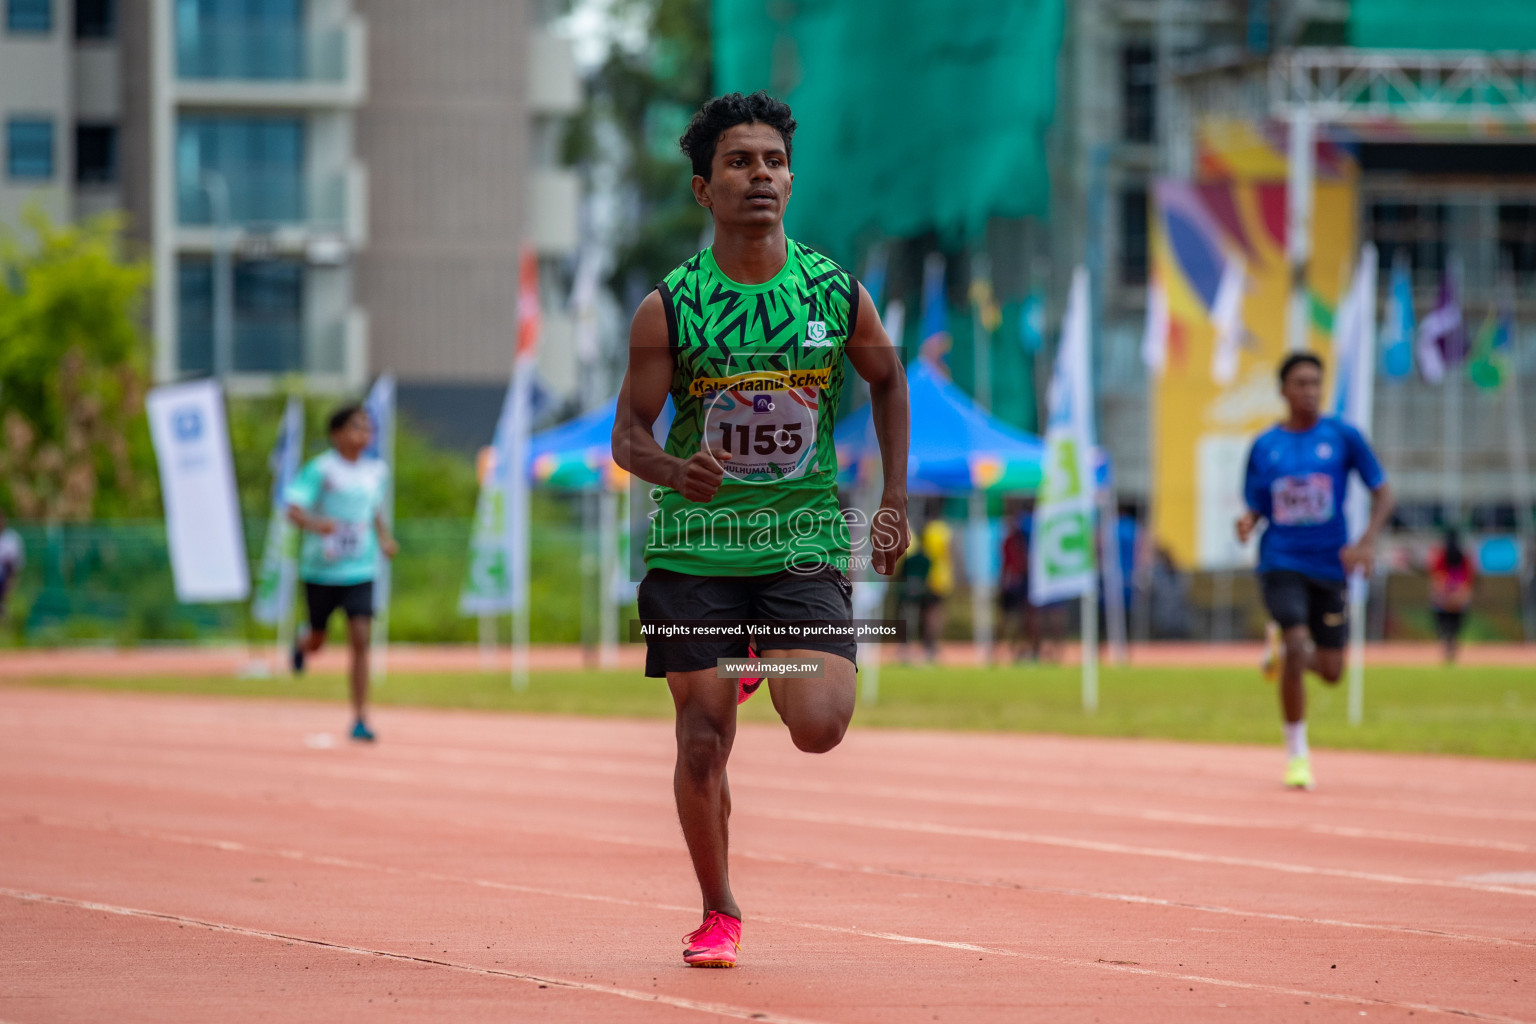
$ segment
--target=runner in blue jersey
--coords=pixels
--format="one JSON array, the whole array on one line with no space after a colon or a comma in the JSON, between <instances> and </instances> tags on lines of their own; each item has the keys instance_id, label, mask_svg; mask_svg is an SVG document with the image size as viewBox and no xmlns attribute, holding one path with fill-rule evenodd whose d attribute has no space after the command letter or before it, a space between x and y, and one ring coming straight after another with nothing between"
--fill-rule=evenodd
<instances>
[{"instance_id":1,"label":"runner in blue jersey","mask_svg":"<svg viewBox=\"0 0 1536 1024\"><path fill-rule=\"evenodd\" d=\"M376 739L366 720L369 679L369 648L374 605L373 585L380 553L392 559L399 549L381 512L388 491L388 467L382 460L364 455L372 439L372 421L362 406L350 405L336 411L329 421L330 448L307 463L285 491L289 519L303 532L299 566L309 612L309 632L296 641L291 654L294 673L303 673L307 657L323 647L329 619L336 610L345 612L351 661L349 680L354 723L351 738L368 743Z\"/></svg>"},{"instance_id":2,"label":"runner in blue jersey","mask_svg":"<svg viewBox=\"0 0 1536 1024\"><path fill-rule=\"evenodd\" d=\"M1248 511L1236 521L1238 540L1246 542L1262 520L1268 524L1261 538L1258 570L1264 602L1278 630L1279 649L1270 660L1279 667L1281 701L1288 758L1285 785L1310 790L1314 785L1306 734L1304 672L1310 669L1331 685L1342 676L1347 629L1346 579L1352 571L1372 572L1375 540L1393 511L1392 493L1375 454L1359 430L1337 418L1321 416L1322 362L1311 353L1292 353L1279 368L1280 392L1288 407L1288 418L1257 437L1249 453L1243 492ZM1370 521L1358 541L1350 544L1344 508L1350 472L1357 473L1372 495Z\"/></svg>"}]
</instances>

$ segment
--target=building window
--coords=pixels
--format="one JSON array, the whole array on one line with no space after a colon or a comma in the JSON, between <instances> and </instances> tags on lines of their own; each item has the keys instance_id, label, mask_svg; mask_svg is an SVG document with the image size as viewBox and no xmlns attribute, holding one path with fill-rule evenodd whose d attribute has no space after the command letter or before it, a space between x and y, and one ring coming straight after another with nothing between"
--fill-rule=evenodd
<instances>
[{"instance_id":1,"label":"building window","mask_svg":"<svg viewBox=\"0 0 1536 1024\"><path fill-rule=\"evenodd\" d=\"M1125 141L1150 144L1154 139L1157 68L1154 48L1148 43L1128 43L1122 50L1122 130Z\"/></svg>"},{"instance_id":2,"label":"building window","mask_svg":"<svg viewBox=\"0 0 1536 1024\"><path fill-rule=\"evenodd\" d=\"M180 78L295 79L303 76L306 64L303 0L175 0L176 66Z\"/></svg>"},{"instance_id":3,"label":"building window","mask_svg":"<svg viewBox=\"0 0 1536 1024\"><path fill-rule=\"evenodd\" d=\"M217 172L227 189L231 222L250 224L292 223L306 219L304 176L304 120L290 117L196 115L183 117L178 121L176 170L180 224L211 224L215 215L209 192L209 172Z\"/></svg>"},{"instance_id":4,"label":"building window","mask_svg":"<svg viewBox=\"0 0 1536 1024\"><path fill-rule=\"evenodd\" d=\"M1373 202L1369 208L1367 228L1370 238L1377 246L1381 266L1390 266L1399 251L1406 252L1410 267L1422 283L1437 283L1446 266L1449 207L1442 203L1399 202L1390 200Z\"/></svg>"},{"instance_id":5,"label":"building window","mask_svg":"<svg viewBox=\"0 0 1536 1024\"><path fill-rule=\"evenodd\" d=\"M75 179L78 184L85 185L113 184L118 179L118 126L107 124L81 124L76 127L75 146L76 170Z\"/></svg>"},{"instance_id":6,"label":"building window","mask_svg":"<svg viewBox=\"0 0 1536 1024\"><path fill-rule=\"evenodd\" d=\"M1127 187L1120 196L1120 280L1123 285L1134 287L1146 285L1148 275L1148 193L1144 186Z\"/></svg>"},{"instance_id":7,"label":"building window","mask_svg":"<svg viewBox=\"0 0 1536 1024\"><path fill-rule=\"evenodd\" d=\"M14 118L6 123L6 165L8 178L19 180L41 180L52 179L54 172L54 126L52 120L44 118Z\"/></svg>"},{"instance_id":8,"label":"building window","mask_svg":"<svg viewBox=\"0 0 1536 1024\"><path fill-rule=\"evenodd\" d=\"M1536 273L1536 201L1500 203L1498 210L1498 235L1499 265L1503 272L1513 273L1517 282L1525 285Z\"/></svg>"},{"instance_id":9,"label":"building window","mask_svg":"<svg viewBox=\"0 0 1536 1024\"><path fill-rule=\"evenodd\" d=\"M6 0L6 30L12 33L49 33L52 29L52 0Z\"/></svg>"},{"instance_id":10,"label":"building window","mask_svg":"<svg viewBox=\"0 0 1536 1024\"><path fill-rule=\"evenodd\" d=\"M285 259L240 260L234 264L234 347L231 370L243 373L275 373L296 372L304 370L303 322L304 268L298 261ZM208 257L182 257L178 265L178 330L179 368L185 373L211 372L213 365L214 321L213 264Z\"/></svg>"},{"instance_id":11,"label":"building window","mask_svg":"<svg viewBox=\"0 0 1536 1024\"><path fill-rule=\"evenodd\" d=\"M74 30L75 38L81 40L99 40L113 38L116 30L116 0L75 0L74 17L75 21Z\"/></svg>"}]
</instances>

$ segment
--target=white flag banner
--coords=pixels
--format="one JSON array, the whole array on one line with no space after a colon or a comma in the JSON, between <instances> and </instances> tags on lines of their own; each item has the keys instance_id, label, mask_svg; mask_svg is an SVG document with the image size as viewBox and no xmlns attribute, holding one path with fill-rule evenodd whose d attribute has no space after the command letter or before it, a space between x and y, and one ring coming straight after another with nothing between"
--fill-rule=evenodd
<instances>
[{"instance_id":1,"label":"white flag banner","mask_svg":"<svg viewBox=\"0 0 1536 1024\"><path fill-rule=\"evenodd\" d=\"M537 258L532 249L524 248L520 262L518 308L518 330L511 387L507 449L509 471L506 530L510 546L509 566L511 581L512 611L520 612L528 609L530 544L529 515L530 485L527 469L533 415L532 398L542 324Z\"/></svg>"},{"instance_id":2,"label":"white flag banner","mask_svg":"<svg viewBox=\"0 0 1536 1024\"><path fill-rule=\"evenodd\" d=\"M178 601L185 603L244 601L250 593L249 574L222 392L215 381L206 380L156 387L147 394L146 405L159 471L170 558Z\"/></svg>"},{"instance_id":3,"label":"white flag banner","mask_svg":"<svg viewBox=\"0 0 1536 1024\"><path fill-rule=\"evenodd\" d=\"M396 383L392 374L386 372L377 379L364 401L363 406L372 423L372 438L363 456L382 460L388 469L386 494L381 504L380 514L387 525L393 528L395 483L394 478L394 447ZM384 555L381 548L377 558L373 592L375 611L373 642L375 647L384 647L388 641L389 610L392 580L390 559Z\"/></svg>"},{"instance_id":4,"label":"white flag banner","mask_svg":"<svg viewBox=\"0 0 1536 1024\"><path fill-rule=\"evenodd\" d=\"M514 384L509 384L491 446L485 452L481 466L481 477L472 534L469 565L460 598L460 613L464 615L488 615L512 611L512 596L510 582L510 545L507 530L507 502L513 463L510 448Z\"/></svg>"},{"instance_id":5,"label":"white flag banner","mask_svg":"<svg viewBox=\"0 0 1536 1024\"><path fill-rule=\"evenodd\" d=\"M1159 376L1166 370L1170 324L1170 314L1167 293L1160 279L1154 276L1150 281L1147 294L1147 305L1141 354L1144 365L1154 375Z\"/></svg>"},{"instance_id":6,"label":"white flag banner","mask_svg":"<svg viewBox=\"0 0 1536 1024\"><path fill-rule=\"evenodd\" d=\"M1229 255L1220 279L1212 310L1212 321L1216 331L1213 349L1211 368L1212 379L1220 386L1230 385L1237 378L1243 335L1242 309L1245 290L1246 268L1242 257L1235 255Z\"/></svg>"},{"instance_id":7,"label":"white flag banner","mask_svg":"<svg viewBox=\"0 0 1536 1024\"><path fill-rule=\"evenodd\" d=\"M1048 394L1048 416L1042 477L1034 519L1033 542L1030 546L1030 600L1042 605L1091 592L1096 584L1094 519L1095 513L1092 406L1088 341L1088 280L1086 270L1079 266L1074 272L1057 356Z\"/></svg>"},{"instance_id":8,"label":"white flag banner","mask_svg":"<svg viewBox=\"0 0 1536 1024\"><path fill-rule=\"evenodd\" d=\"M269 461L273 476L269 522L263 549L262 561L252 605L252 619L268 625L278 625L291 608L296 584L296 563L299 533L288 518L284 494L300 468L304 441L304 416L302 399L289 397L277 439Z\"/></svg>"},{"instance_id":9,"label":"white flag banner","mask_svg":"<svg viewBox=\"0 0 1536 1024\"><path fill-rule=\"evenodd\" d=\"M1369 440L1373 413L1375 370L1375 298L1377 271L1377 252L1374 245L1367 243L1362 249L1354 278L1335 318L1333 344L1336 385L1335 411L1340 418L1356 428ZM1351 474L1345 505L1345 513L1352 543L1363 533L1369 517L1369 492L1357 475Z\"/></svg>"}]
</instances>

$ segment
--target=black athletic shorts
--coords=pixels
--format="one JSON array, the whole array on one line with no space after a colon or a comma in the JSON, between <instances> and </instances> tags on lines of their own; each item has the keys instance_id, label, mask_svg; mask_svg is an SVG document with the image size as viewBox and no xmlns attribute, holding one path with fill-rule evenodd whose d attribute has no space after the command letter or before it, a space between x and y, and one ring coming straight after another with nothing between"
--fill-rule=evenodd
<instances>
[{"instance_id":1,"label":"black athletic shorts","mask_svg":"<svg viewBox=\"0 0 1536 1024\"><path fill-rule=\"evenodd\" d=\"M739 576L698 576L657 568L649 569L638 588L638 613L643 624L683 620L849 621L852 617L852 585L844 574L828 564L809 574L787 570L765 575ZM749 644L746 640L678 641L647 638L646 677L664 678L669 672L686 672L714 668L720 658L746 658ZM758 651L785 649L822 651L855 662L857 644L851 640L808 638L784 647L769 645Z\"/></svg>"},{"instance_id":2,"label":"black athletic shorts","mask_svg":"<svg viewBox=\"0 0 1536 1024\"><path fill-rule=\"evenodd\" d=\"M1462 631L1465 613L1461 611L1456 611L1441 609L1435 609L1434 613L1437 637L1443 641L1457 639Z\"/></svg>"},{"instance_id":3,"label":"black athletic shorts","mask_svg":"<svg viewBox=\"0 0 1536 1024\"><path fill-rule=\"evenodd\" d=\"M1260 574L1261 588L1265 605L1272 619L1285 631L1301 624L1308 626L1313 641L1319 649L1337 650L1345 648L1348 634L1348 618L1345 581L1314 578L1292 570L1275 570Z\"/></svg>"},{"instance_id":4,"label":"black athletic shorts","mask_svg":"<svg viewBox=\"0 0 1536 1024\"><path fill-rule=\"evenodd\" d=\"M305 581L306 598L311 629L317 632L324 631L333 612L341 608L349 620L357 617L372 618L374 614L373 599L373 581L347 585L334 585Z\"/></svg>"}]
</instances>

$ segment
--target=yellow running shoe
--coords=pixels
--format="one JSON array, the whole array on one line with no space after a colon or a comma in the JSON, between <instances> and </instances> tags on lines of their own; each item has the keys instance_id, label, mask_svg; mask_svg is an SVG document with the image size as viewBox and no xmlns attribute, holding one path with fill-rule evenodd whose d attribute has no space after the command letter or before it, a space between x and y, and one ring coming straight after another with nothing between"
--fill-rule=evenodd
<instances>
[{"instance_id":1,"label":"yellow running shoe","mask_svg":"<svg viewBox=\"0 0 1536 1024\"><path fill-rule=\"evenodd\" d=\"M1284 784L1290 788L1306 790L1311 790L1316 786L1310 765L1310 759L1307 755L1289 758L1284 777Z\"/></svg>"},{"instance_id":2,"label":"yellow running shoe","mask_svg":"<svg viewBox=\"0 0 1536 1024\"><path fill-rule=\"evenodd\" d=\"M1277 622L1269 621L1265 628L1265 646L1263 658L1261 662L1261 674L1266 681L1274 683L1280 679L1282 656L1281 633Z\"/></svg>"}]
</instances>

